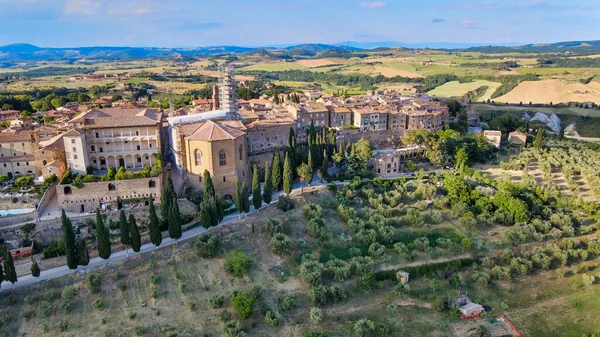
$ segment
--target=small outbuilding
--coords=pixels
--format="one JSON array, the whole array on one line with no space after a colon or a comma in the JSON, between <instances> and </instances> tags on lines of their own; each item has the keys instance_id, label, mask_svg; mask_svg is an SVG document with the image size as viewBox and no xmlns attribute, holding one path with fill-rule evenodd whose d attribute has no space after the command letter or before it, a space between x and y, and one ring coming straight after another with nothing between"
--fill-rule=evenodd
<instances>
[{"instance_id":1,"label":"small outbuilding","mask_svg":"<svg viewBox=\"0 0 600 337\"><path fill-rule=\"evenodd\" d=\"M483 311L483 307L479 304L471 302L459 307L459 310L461 314L461 318L465 319L476 318L474 317L479 317L482 311Z\"/></svg>"},{"instance_id":2,"label":"small outbuilding","mask_svg":"<svg viewBox=\"0 0 600 337\"><path fill-rule=\"evenodd\" d=\"M399 271L396 273L397 279L401 284L407 284L409 281L409 272Z\"/></svg>"}]
</instances>

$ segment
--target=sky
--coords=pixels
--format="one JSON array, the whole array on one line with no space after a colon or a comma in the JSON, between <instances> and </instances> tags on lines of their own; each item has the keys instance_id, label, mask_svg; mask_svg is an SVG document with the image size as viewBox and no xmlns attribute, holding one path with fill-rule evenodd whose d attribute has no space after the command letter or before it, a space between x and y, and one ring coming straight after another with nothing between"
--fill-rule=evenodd
<instances>
[{"instance_id":1,"label":"sky","mask_svg":"<svg viewBox=\"0 0 600 337\"><path fill-rule=\"evenodd\" d=\"M267 46L306 43L337 43L345 41L373 42L396 41L409 43L428 42L476 43L500 45L504 43L543 43L576 40L600 40L600 0L379 0L375 1L365 0L0 0L0 45L15 43L28 43L43 47L120 46L191 47L233 45L242 46Z\"/></svg>"}]
</instances>

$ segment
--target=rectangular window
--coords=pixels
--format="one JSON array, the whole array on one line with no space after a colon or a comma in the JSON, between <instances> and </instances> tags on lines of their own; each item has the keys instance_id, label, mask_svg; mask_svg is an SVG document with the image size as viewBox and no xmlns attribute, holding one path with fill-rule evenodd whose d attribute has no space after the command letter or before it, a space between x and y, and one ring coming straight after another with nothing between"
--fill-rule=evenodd
<instances>
[{"instance_id":1,"label":"rectangular window","mask_svg":"<svg viewBox=\"0 0 600 337\"><path fill-rule=\"evenodd\" d=\"M93 144L91 147L91 151L94 152L95 152L95 147Z\"/></svg>"},{"instance_id":2,"label":"rectangular window","mask_svg":"<svg viewBox=\"0 0 600 337\"><path fill-rule=\"evenodd\" d=\"M29 166L29 162L26 162L26 165Z\"/></svg>"},{"instance_id":3,"label":"rectangular window","mask_svg":"<svg viewBox=\"0 0 600 337\"><path fill-rule=\"evenodd\" d=\"M137 160L138 163L141 163L142 161L141 157L138 157Z\"/></svg>"},{"instance_id":4,"label":"rectangular window","mask_svg":"<svg viewBox=\"0 0 600 337\"><path fill-rule=\"evenodd\" d=\"M73 147L72 150L74 152L76 152L77 151L75 147Z\"/></svg>"},{"instance_id":5,"label":"rectangular window","mask_svg":"<svg viewBox=\"0 0 600 337\"><path fill-rule=\"evenodd\" d=\"M74 155L74 159L77 160L78 158L78 156L76 155Z\"/></svg>"},{"instance_id":6,"label":"rectangular window","mask_svg":"<svg viewBox=\"0 0 600 337\"><path fill-rule=\"evenodd\" d=\"M75 139L71 139L71 144L75 144Z\"/></svg>"},{"instance_id":7,"label":"rectangular window","mask_svg":"<svg viewBox=\"0 0 600 337\"><path fill-rule=\"evenodd\" d=\"M226 182L226 177L224 175L223 180L223 182Z\"/></svg>"},{"instance_id":8,"label":"rectangular window","mask_svg":"<svg viewBox=\"0 0 600 337\"><path fill-rule=\"evenodd\" d=\"M139 152L141 150L141 146L139 145L136 146L136 147Z\"/></svg>"}]
</instances>

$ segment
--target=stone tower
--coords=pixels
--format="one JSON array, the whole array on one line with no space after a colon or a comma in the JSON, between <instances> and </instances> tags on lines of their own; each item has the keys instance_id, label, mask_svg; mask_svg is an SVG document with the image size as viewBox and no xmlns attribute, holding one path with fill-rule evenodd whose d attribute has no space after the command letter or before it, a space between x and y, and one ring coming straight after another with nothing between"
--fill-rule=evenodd
<instances>
[{"instance_id":1,"label":"stone tower","mask_svg":"<svg viewBox=\"0 0 600 337\"><path fill-rule=\"evenodd\" d=\"M226 118L232 120L239 119L237 104L237 87L236 83L234 79L234 69L233 65L225 65L221 68L221 72L219 80L219 92L218 97L219 103L219 109L227 112Z\"/></svg>"}]
</instances>

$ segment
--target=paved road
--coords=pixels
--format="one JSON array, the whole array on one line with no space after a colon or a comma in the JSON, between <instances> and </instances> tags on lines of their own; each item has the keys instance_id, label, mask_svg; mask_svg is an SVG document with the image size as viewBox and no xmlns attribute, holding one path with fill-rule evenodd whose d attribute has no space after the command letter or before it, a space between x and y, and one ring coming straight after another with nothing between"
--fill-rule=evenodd
<instances>
[{"instance_id":1,"label":"paved road","mask_svg":"<svg viewBox=\"0 0 600 337\"><path fill-rule=\"evenodd\" d=\"M174 244L175 240L168 238L163 238L161 245L157 247L150 243L142 245L140 252L136 253L128 249L128 254L124 251L119 251L113 252L108 260L104 260L99 257L91 259L89 265L84 268L80 266L78 270L70 270L66 265L46 270L41 271L39 278L35 278L30 274L20 277L17 282L13 285L9 282L5 281L0 284L0 292L7 289L11 289L28 285L60 277L77 272L88 272L96 268L107 264L111 264L131 257ZM184 232L178 242L193 238L207 231L204 227L198 227ZM226 225L240 219L238 214L232 214L224 217L219 226ZM297 182L291 194L299 194L302 188L308 186L303 182ZM321 181L316 175L313 179L312 187L319 186L324 186L327 184ZM282 192L276 192L272 198L273 200L269 206L275 204ZM346 181L344 182L336 182L337 185L342 185L350 183ZM249 214L256 212L251 204ZM261 209L267 207L267 205L263 205ZM364 179L365 182L370 179Z\"/></svg>"},{"instance_id":2,"label":"paved road","mask_svg":"<svg viewBox=\"0 0 600 337\"><path fill-rule=\"evenodd\" d=\"M30 274L20 277L17 282L13 285L9 282L5 281L0 284L0 292L7 289L11 289L28 285L60 277L77 272L89 272L94 269L103 265L110 264L138 255L174 244L176 241L168 237L164 239L159 247L155 247L152 243L142 245L140 252L136 253L129 249L128 254L124 251L119 251L113 252L108 260L104 260L99 257L91 259L89 265L84 267L80 266L78 270L70 270L66 265L46 270L42 270L39 278L35 278ZM188 239L193 238L207 231L204 227L198 227L184 232L178 242L184 241ZM226 225L240 219L238 214L232 214L224 217L219 226ZM299 193L301 187L306 186L305 184L299 182L294 185L294 189L291 194ZM276 203L282 192L276 192L272 198L273 200L270 205L263 205L261 209ZM249 215L256 211L251 203ZM317 185L324 185L322 182Z\"/></svg>"}]
</instances>

